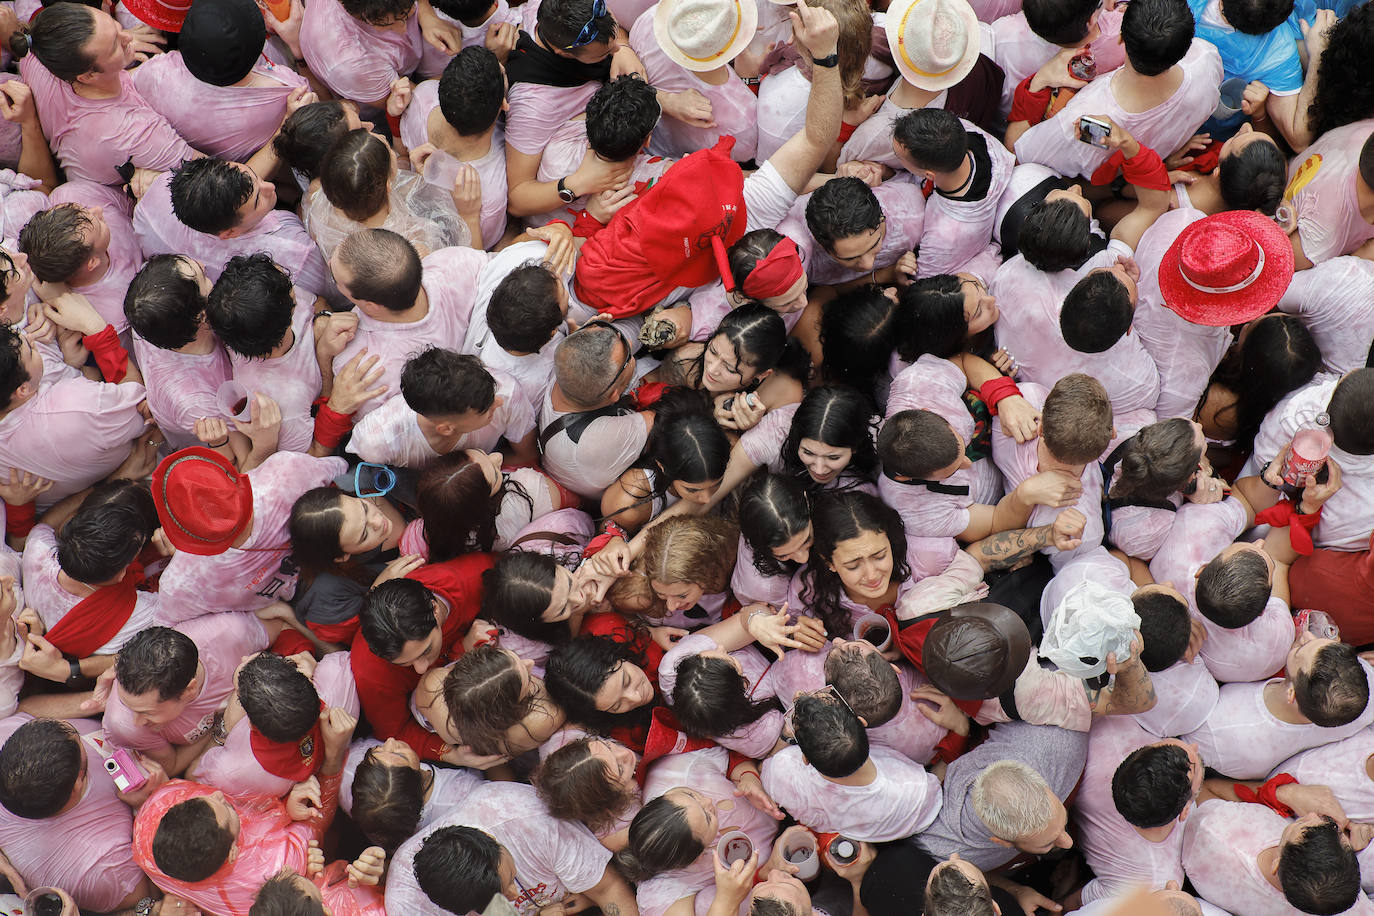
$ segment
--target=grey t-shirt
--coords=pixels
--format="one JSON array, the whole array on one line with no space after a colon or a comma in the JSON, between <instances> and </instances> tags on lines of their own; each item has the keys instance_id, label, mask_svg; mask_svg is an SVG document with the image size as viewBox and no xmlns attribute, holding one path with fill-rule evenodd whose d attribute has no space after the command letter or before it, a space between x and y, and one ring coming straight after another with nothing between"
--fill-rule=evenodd
<instances>
[{"instance_id":1,"label":"grey t-shirt","mask_svg":"<svg viewBox=\"0 0 1374 916\"><path fill-rule=\"evenodd\" d=\"M945 859L955 852L985 871L1011 861L1017 854L1017 850L991 842L989 830L973 809L971 798L972 786L979 773L990 765L1003 760L1017 760L1037 771L1061 800L1066 799L1076 786L1085 766L1088 734L1053 726L1035 725L1014 721L997 725L983 744L949 764L944 783L944 803L939 815L929 829L918 837L918 845L938 859Z\"/></svg>"}]
</instances>

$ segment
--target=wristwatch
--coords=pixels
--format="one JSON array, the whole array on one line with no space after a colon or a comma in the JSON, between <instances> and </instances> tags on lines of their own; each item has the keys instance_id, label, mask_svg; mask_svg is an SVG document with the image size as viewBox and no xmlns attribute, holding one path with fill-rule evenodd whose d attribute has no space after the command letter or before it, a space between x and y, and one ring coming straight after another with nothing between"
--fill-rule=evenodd
<instances>
[{"instance_id":1,"label":"wristwatch","mask_svg":"<svg viewBox=\"0 0 1374 916\"><path fill-rule=\"evenodd\" d=\"M814 66L826 68L833 68L838 66L839 60L838 51L825 57L819 58L812 58L812 62Z\"/></svg>"},{"instance_id":2,"label":"wristwatch","mask_svg":"<svg viewBox=\"0 0 1374 916\"><path fill-rule=\"evenodd\" d=\"M566 185L566 177L560 178L557 184L557 191L560 198L564 203L571 204L577 199L577 195Z\"/></svg>"}]
</instances>

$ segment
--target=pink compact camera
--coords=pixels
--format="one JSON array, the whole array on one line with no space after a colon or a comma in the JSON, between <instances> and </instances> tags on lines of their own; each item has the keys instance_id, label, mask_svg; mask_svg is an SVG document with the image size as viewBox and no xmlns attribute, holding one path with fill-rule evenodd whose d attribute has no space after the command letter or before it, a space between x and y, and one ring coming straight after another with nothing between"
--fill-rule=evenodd
<instances>
[{"instance_id":1,"label":"pink compact camera","mask_svg":"<svg viewBox=\"0 0 1374 916\"><path fill-rule=\"evenodd\" d=\"M104 760L104 767L112 777L119 791L126 794L137 790L147 783L147 778L132 755L126 750L119 748L115 748L111 756Z\"/></svg>"}]
</instances>

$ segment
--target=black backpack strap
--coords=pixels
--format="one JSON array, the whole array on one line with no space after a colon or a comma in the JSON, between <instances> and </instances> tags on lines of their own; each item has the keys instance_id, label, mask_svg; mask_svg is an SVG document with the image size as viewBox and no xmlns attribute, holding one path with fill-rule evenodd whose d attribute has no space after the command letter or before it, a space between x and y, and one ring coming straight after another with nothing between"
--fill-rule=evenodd
<instances>
[{"instance_id":1,"label":"black backpack strap","mask_svg":"<svg viewBox=\"0 0 1374 916\"><path fill-rule=\"evenodd\" d=\"M623 416L634 411L620 402L616 403L589 411L563 414L541 429L537 439L538 451L542 456L549 441L558 434L566 431L574 444L578 443L588 427L599 418L615 416Z\"/></svg>"}]
</instances>

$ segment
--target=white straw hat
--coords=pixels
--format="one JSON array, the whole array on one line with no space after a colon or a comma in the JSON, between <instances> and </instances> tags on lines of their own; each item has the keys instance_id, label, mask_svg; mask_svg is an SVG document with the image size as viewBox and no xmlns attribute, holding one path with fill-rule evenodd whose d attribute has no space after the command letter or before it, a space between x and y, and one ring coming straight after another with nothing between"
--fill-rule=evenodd
<instances>
[{"instance_id":1,"label":"white straw hat","mask_svg":"<svg viewBox=\"0 0 1374 916\"><path fill-rule=\"evenodd\" d=\"M977 17L967 0L894 0L887 10L885 26L893 59L904 78L919 88L937 92L959 83L972 69L982 49Z\"/></svg>"},{"instance_id":2,"label":"white straw hat","mask_svg":"<svg viewBox=\"0 0 1374 916\"><path fill-rule=\"evenodd\" d=\"M661 49L670 59L691 71L702 72L714 70L728 63L748 46L757 30L758 14L755 0L660 0L654 11L654 35Z\"/></svg>"}]
</instances>

